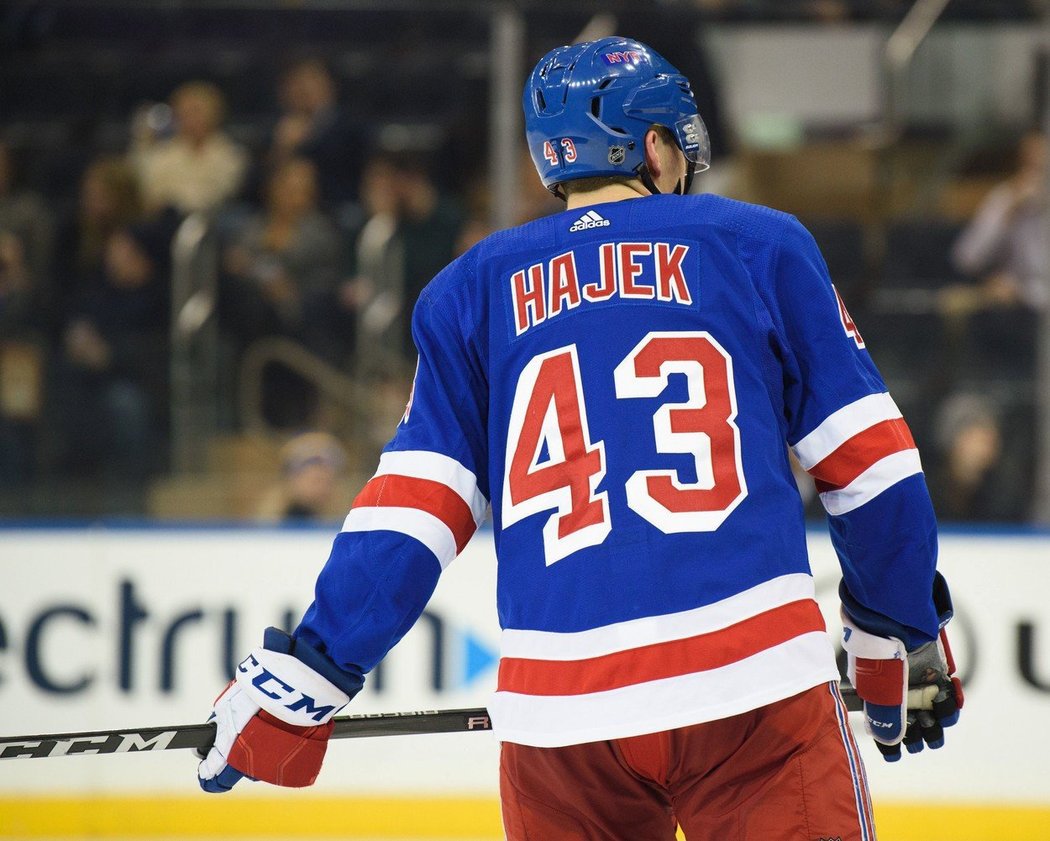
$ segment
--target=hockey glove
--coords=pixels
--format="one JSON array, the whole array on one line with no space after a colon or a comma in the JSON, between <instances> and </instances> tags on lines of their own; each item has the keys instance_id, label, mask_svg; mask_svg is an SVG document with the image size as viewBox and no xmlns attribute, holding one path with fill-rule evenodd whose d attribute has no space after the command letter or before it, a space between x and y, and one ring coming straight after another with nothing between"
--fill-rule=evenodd
<instances>
[{"instance_id":1,"label":"hockey glove","mask_svg":"<svg viewBox=\"0 0 1050 841\"><path fill-rule=\"evenodd\" d=\"M940 619L939 639L907 651L900 638L873 634L859 627L844 607L842 613L844 628L843 644L848 656L847 674L859 697L864 701L865 727L886 761L895 762L901 758L901 743L911 753L918 753L927 744L932 750L944 745L944 728L956 724L963 704L963 691L959 679L954 677L955 666L944 627L952 615L950 598L942 578L938 577L934 590L934 600Z\"/></svg>"},{"instance_id":2,"label":"hockey glove","mask_svg":"<svg viewBox=\"0 0 1050 841\"><path fill-rule=\"evenodd\" d=\"M319 773L333 725L330 720L361 689L363 678L344 672L320 652L271 627L265 631L263 647L252 652L237 668L235 678L216 700L210 720L216 723L216 738L197 769L202 790L214 793L227 792L243 777L291 787L311 786Z\"/></svg>"}]
</instances>

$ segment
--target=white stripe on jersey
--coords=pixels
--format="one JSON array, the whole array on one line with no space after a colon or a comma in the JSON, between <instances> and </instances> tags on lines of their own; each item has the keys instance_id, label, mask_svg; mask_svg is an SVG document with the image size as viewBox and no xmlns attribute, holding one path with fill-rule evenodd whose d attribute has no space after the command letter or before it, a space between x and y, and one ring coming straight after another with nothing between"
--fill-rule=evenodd
<instances>
[{"instance_id":1,"label":"white stripe on jersey","mask_svg":"<svg viewBox=\"0 0 1050 841\"><path fill-rule=\"evenodd\" d=\"M807 471L831 454L851 438L878 423L903 416L890 395L886 392L866 396L841 408L829 416L792 448L802 467Z\"/></svg>"},{"instance_id":2,"label":"white stripe on jersey","mask_svg":"<svg viewBox=\"0 0 1050 841\"><path fill-rule=\"evenodd\" d=\"M635 619L593 629L576 632L551 632L527 630L505 629L501 636L501 656L545 660L580 660L717 631L779 606L805 599L815 599L815 589L812 576L801 572L775 578L718 602L691 610L665 615Z\"/></svg>"},{"instance_id":3,"label":"white stripe on jersey","mask_svg":"<svg viewBox=\"0 0 1050 841\"><path fill-rule=\"evenodd\" d=\"M890 487L908 477L922 472L922 466L917 449L908 449L890 455L878 461L860 475L844 488L820 494L821 501L829 514L835 516L847 513L863 505L876 497Z\"/></svg>"},{"instance_id":4,"label":"white stripe on jersey","mask_svg":"<svg viewBox=\"0 0 1050 841\"><path fill-rule=\"evenodd\" d=\"M826 682L839 680L832 646L826 632L811 632L794 638L745 659L720 668L627 686L607 691L571 696L540 696L498 691L492 696L489 707L496 739L543 748L641 735L728 717L779 701Z\"/></svg>"},{"instance_id":5,"label":"white stripe on jersey","mask_svg":"<svg viewBox=\"0 0 1050 841\"><path fill-rule=\"evenodd\" d=\"M419 541L434 554L443 570L457 555L456 539L446 523L432 514L415 508L401 507L369 507L352 508L344 521L342 532L390 531L406 535Z\"/></svg>"},{"instance_id":6,"label":"white stripe on jersey","mask_svg":"<svg viewBox=\"0 0 1050 841\"><path fill-rule=\"evenodd\" d=\"M479 489L476 475L458 461L448 456L430 451L406 450L404 451L387 451L382 454L374 478L384 475L399 475L435 481L447 486L463 499L470 509L476 524L480 526L485 517L488 502Z\"/></svg>"}]
</instances>

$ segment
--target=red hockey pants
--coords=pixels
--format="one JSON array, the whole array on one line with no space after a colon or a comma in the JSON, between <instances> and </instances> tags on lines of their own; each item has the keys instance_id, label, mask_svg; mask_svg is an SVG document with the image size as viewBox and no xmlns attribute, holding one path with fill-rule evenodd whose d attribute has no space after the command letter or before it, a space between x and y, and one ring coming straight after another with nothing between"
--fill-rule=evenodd
<instances>
[{"instance_id":1,"label":"red hockey pants","mask_svg":"<svg viewBox=\"0 0 1050 841\"><path fill-rule=\"evenodd\" d=\"M788 699L733 717L656 734L555 748L543 748L503 743L501 758L501 791L504 825L509 841L673 841L679 823L688 841L875 841L868 791L860 757L835 685L821 685Z\"/></svg>"}]
</instances>

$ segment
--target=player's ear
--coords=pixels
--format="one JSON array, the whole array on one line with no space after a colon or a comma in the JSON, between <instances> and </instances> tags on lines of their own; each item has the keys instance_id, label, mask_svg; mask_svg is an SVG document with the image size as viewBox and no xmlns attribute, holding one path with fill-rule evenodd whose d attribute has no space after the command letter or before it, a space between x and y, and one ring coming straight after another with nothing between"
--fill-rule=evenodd
<instances>
[{"instance_id":1,"label":"player's ear","mask_svg":"<svg viewBox=\"0 0 1050 841\"><path fill-rule=\"evenodd\" d=\"M654 129L649 129L646 133L643 140L646 165L653 180L657 181L663 173L663 163L660 146L663 141L659 133Z\"/></svg>"}]
</instances>

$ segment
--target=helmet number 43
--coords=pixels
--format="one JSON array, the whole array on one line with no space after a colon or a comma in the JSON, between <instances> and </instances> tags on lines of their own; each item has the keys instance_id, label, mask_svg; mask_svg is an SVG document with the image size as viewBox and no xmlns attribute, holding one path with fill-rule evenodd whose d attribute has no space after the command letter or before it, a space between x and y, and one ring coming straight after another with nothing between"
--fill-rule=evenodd
<instances>
[{"instance_id":1,"label":"helmet number 43","mask_svg":"<svg viewBox=\"0 0 1050 841\"><path fill-rule=\"evenodd\" d=\"M731 357L708 332L651 332L615 367L614 378L617 399L653 399L663 393L672 372L686 376L687 398L683 403L662 403L653 414L653 431L657 453L688 455L694 460L696 482L683 482L675 469L636 470L626 481L627 506L664 533L714 532L747 495L742 463ZM591 440L576 344L535 356L524 368L516 386L508 433L502 515L504 528L539 512L554 510L542 528L547 565L586 547L601 544L613 528L607 491L596 491L606 472L605 443Z\"/></svg>"},{"instance_id":2,"label":"helmet number 43","mask_svg":"<svg viewBox=\"0 0 1050 841\"><path fill-rule=\"evenodd\" d=\"M553 142L549 140L544 142L543 151L544 158L552 166L557 166L559 163L559 157L555 144L560 145L564 162L568 164L574 163L578 158L576 147L574 142L571 138L565 137Z\"/></svg>"}]
</instances>

